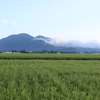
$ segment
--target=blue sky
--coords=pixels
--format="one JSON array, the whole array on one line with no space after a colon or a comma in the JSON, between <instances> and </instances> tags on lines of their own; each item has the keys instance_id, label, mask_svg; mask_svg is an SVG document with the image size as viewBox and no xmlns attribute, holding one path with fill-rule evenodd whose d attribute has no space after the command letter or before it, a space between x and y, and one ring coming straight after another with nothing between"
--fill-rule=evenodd
<instances>
[{"instance_id":1,"label":"blue sky","mask_svg":"<svg viewBox=\"0 0 100 100\"><path fill-rule=\"evenodd\" d=\"M12 34L27 33L33 36L42 35L47 36L53 38L58 38L76 40L83 42L92 41L99 41L100 43L100 0L0 0L0 39L8 36Z\"/></svg>"}]
</instances>

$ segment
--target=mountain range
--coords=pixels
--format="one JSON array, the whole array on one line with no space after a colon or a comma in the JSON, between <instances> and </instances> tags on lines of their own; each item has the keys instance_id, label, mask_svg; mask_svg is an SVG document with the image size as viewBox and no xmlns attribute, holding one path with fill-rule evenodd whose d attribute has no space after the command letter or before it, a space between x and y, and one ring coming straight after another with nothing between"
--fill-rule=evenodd
<instances>
[{"instance_id":1,"label":"mountain range","mask_svg":"<svg viewBox=\"0 0 100 100\"><path fill-rule=\"evenodd\" d=\"M0 41L0 51L15 50L19 51L20 50L35 51L40 51L44 50L51 51L51 50L61 52L78 52L76 51L82 52L80 51L87 52L96 52L97 50L96 48L78 47L80 46L66 45L67 46L63 45L56 45L51 43L52 39L52 38L47 37L39 35L39 36L34 37L28 34L24 33L22 33L15 35L11 35L5 38L2 38ZM99 52L99 49L98 50Z\"/></svg>"}]
</instances>

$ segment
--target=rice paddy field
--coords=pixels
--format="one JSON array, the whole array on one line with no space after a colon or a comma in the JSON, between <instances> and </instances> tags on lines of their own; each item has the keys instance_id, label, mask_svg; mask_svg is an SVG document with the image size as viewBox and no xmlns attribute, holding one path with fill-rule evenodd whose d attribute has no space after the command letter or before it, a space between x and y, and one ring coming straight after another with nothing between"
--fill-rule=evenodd
<instances>
[{"instance_id":1,"label":"rice paddy field","mask_svg":"<svg viewBox=\"0 0 100 100\"><path fill-rule=\"evenodd\" d=\"M100 55L84 54L0 54L0 100L100 100Z\"/></svg>"}]
</instances>

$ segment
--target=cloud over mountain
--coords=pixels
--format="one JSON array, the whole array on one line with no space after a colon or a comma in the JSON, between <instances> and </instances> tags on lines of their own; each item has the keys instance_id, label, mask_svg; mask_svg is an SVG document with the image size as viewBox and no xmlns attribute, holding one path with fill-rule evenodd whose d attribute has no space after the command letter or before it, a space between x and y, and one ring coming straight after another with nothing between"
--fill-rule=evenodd
<instances>
[{"instance_id":1,"label":"cloud over mountain","mask_svg":"<svg viewBox=\"0 0 100 100\"><path fill-rule=\"evenodd\" d=\"M83 47L96 48L96 47L100 48L100 43L96 41L95 41L81 42L77 40L63 39L59 39L55 38L57 39L50 39L52 40L48 42L47 40L47 42L53 45L60 46L64 46L69 47L67 46L76 47Z\"/></svg>"}]
</instances>

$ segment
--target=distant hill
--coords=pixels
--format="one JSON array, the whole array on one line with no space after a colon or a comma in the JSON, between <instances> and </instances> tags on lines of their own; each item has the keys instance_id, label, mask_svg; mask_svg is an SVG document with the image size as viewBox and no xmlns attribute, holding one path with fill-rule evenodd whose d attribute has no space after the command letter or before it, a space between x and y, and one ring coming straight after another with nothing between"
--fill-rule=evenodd
<instances>
[{"instance_id":1,"label":"distant hill","mask_svg":"<svg viewBox=\"0 0 100 100\"><path fill-rule=\"evenodd\" d=\"M20 33L22 34L15 35L11 35L7 37L0 40L0 50L26 50L31 51L31 50L35 51L48 50L56 50L56 46L50 44L46 42L47 40L48 42L49 38L43 36L39 36L35 37L29 35L25 33Z\"/></svg>"},{"instance_id":2,"label":"distant hill","mask_svg":"<svg viewBox=\"0 0 100 100\"><path fill-rule=\"evenodd\" d=\"M87 52L96 52L96 49L92 48L88 48L78 47L72 46L72 45L68 47L69 46L58 46L51 44L50 45L50 41L52 41L52 39L48 37L42 36L41 35L34 37L28 34L24 33L22 33L15 35L11 35L7 37L0 40L0 51L15 50L19 50L17 51L21 50L34 51L39 51L46 50L51 51L51 50L55 51L64 52L75 52L79 51L80 53L80 51Z\"/></svg>"}]
</instances>

